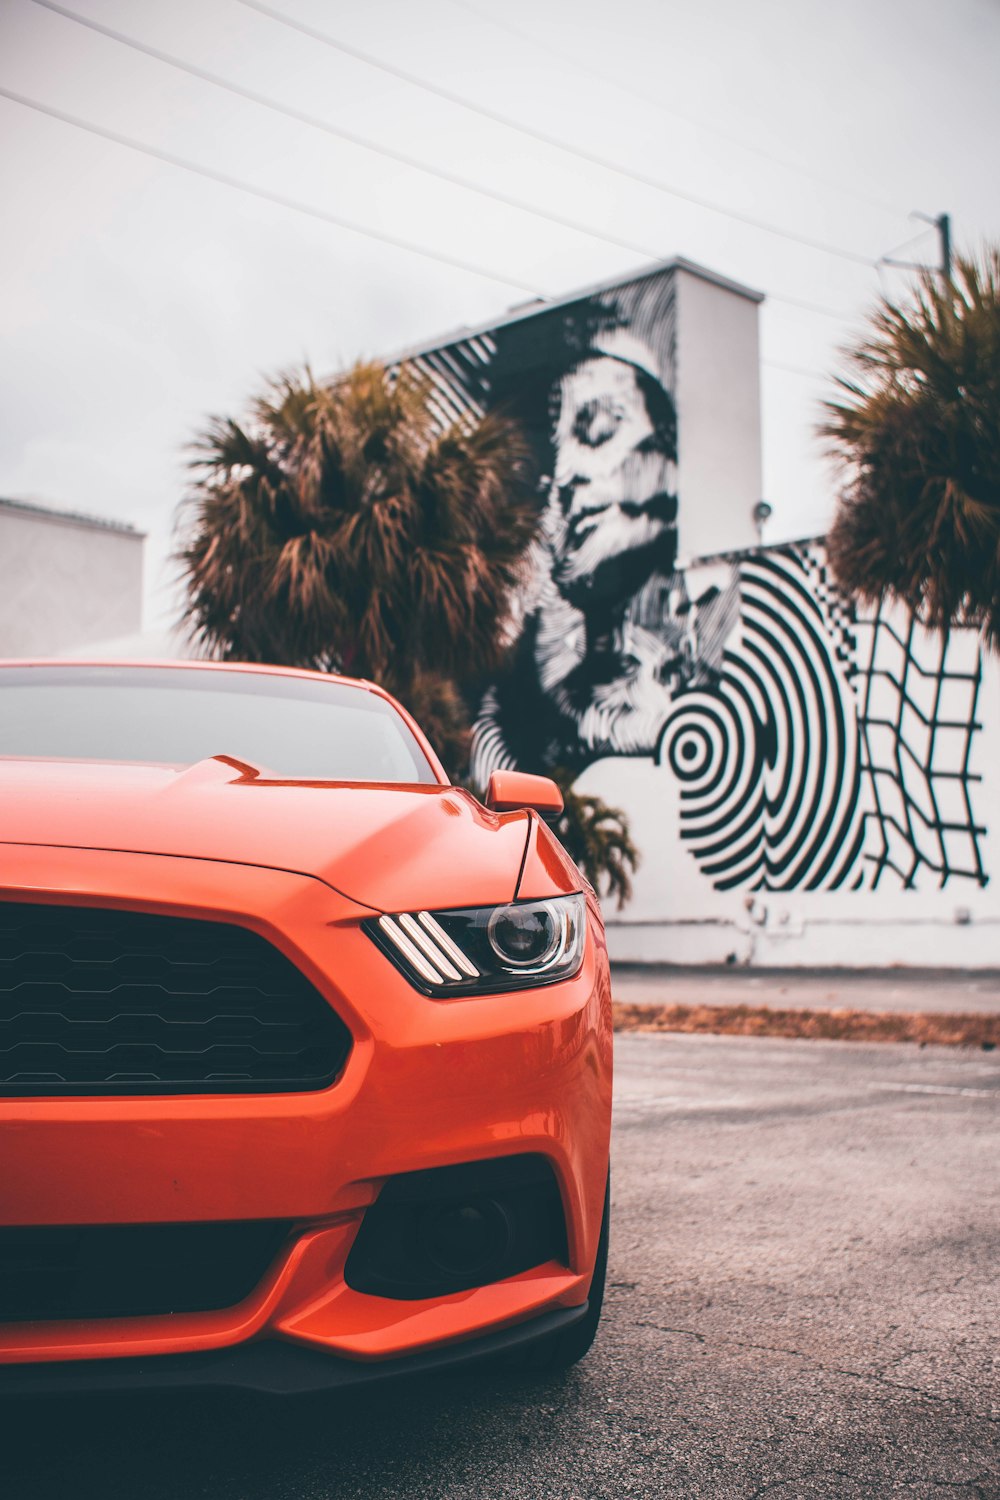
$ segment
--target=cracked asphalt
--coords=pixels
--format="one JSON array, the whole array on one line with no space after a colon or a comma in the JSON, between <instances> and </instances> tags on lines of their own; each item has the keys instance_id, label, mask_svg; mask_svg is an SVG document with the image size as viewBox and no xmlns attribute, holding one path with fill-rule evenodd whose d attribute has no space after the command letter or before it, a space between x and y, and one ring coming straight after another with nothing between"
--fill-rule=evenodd
<instances>
[{"instance_id":1,"label":"cracked asphalt","mask_svg":"<svg viewBox=\"0 0 1000 1500\"><path fill-rule=\"evenodd\" d=\"M3 1421L3 1486L12 1499L80 1495L266 1500L410 1500L602 1500L625 1495L720 1500L874 1500L883 1496L1000 1498L1000 1383L997 1254L1000 1247L1000 1055L963 1050L710 1036L628 1035L618 1039L612 1247L606 1316L595 1350L576 1370L549 1382L484 1372L360 1395L276 1403L234 1397L10 1403Z\"/></svg>"}]
</instances>

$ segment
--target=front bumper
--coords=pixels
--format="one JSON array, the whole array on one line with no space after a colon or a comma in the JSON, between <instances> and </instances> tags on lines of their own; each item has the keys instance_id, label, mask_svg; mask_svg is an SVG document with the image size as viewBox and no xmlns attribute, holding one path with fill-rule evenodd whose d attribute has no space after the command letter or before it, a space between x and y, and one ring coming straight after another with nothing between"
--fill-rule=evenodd
<instances>
[{"instance_id":1,"label":"front bumper","mask_svg":"<svg viewBox=\"0 0 1000 1500\"><path fill-rule=\"evenodd\" d=\"M302 1395L331 1390L341 1391L428 1375L448 1374L472 1364L498 1361L582 1320L587 1314L587 1302L575 1307L558 1309L491 1334L434 1347L405 1357L372 1361L351 1360L277 1339L260 1339L216 1351L148 1357L0 1365L0 1398L205 1390L243 1390L268 1395Z\"/></svg>"},{"instance_id":2,"label":"front bumper","mask_svg":"<svg viewBox=\"0 0 1000 1500\"><path fill-rule=\"evenodd\" d=\"M0 1100L0 1226L188 1223L267 1219L293 1222L290 1239L250 1297L222 1311L69 1322L19 1323L0 1327L0 1364L29 1367L61 1361L122 1361L122 1371L154 1357L192 1357L232 1370L237 1345L256 1369L250 1346L292 1345L351 1363L380 1361L383 1371L444 1345L471 1354L473 1344L523 1323L585 1307L601 1223L610 1127L611 1039L607 960L599 939L590 939L582 972L572 981L518 994L439 1002L416 993L360 930L368 911L309 877L254 867L154 856L1 845L2 898L112 906L241 923L260 933L296 963L346 1022L355 1041L344 1070L333 1087L316 1093ZM524 1152L545 1155L556 1173L567 1224L568 1264L551 1262L494 1284L444 1296L403 1302L353 1291L342 1272L363 1214L389 1175Z\"/></svg>"}]
</instances>

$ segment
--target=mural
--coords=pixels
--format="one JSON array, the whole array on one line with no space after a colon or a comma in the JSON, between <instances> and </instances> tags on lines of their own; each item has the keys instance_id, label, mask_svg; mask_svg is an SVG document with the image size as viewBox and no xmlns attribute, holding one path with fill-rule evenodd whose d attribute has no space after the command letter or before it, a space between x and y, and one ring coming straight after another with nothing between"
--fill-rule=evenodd
<instances>
[{"instance_id":1,"label":"mural","mask_svg":"<svg viewBox=\"0 0 1000 1500\"><path fill-rule=\"evenodd\" d=\"M979 778L971 769L981 671L979 644L973 632L930 633L909 617L901 635L896 614L857 615L830 580L822 545L809 543L747 554L731 562L740 608L712 683L678 692L655 753L680 783L681 836L717 889L817 890L889 887L916 889L965 878L986 885L979 844L986 831L974 814L973 795Z\"/></svg>"},{"instance_id":2,"label":"mural","mask_svg":"<svg viewBox=\"0 0 1000 1500\"><path fill-rule=\"evenodd\" d=\"M837 637L828 630L802 554L785 549L777 554L752 555L733 566L740 610L711 686L681 692L666 724L658 754L681 784L681 832L705 873L718 888L817 889L857 883L862 834L859 739Z\"/></svg>"},{"instance_id":3,"label":"mural","mask_svg":"<svg viewBox=\"0 0 1000 1500\"><path fill-rule=\"evenodd\" d=\"M676 415L673 394L675 351L675 284L672 275L661 273L505 324L488 336L459 342L414 361L433 383L442 419L498 405L516 418L529 440L541 507L541 535L530 559L530 576L515 623L516 651L509 676L486 692L475 734L472 776L484 784L492 768L519 764L580 769L601 755L648 752L671 700L669 655L681 670L687 622L677 551Z\"/></svg>"},{"instance_id":4,"label":"mural","mask_svg":"<svg viewBox=\"0 0 1000 1500\"><path fill-rule=\"evenodd\" d=\"M972 769L982 730L979 707L983 663L977 634L957 629L944 636L923 630L912 617L884 614L859 618L855 634L858 664L854 677L866 802L866 883L875 888L896 884L908 890L966 879L984 887L989 881L980 855L986 827L974 810L983 777Z\"/></svg>"},{"instance_id":5,"label":"mural","mask_svg":"<svg viewBox=\"0 0 1000 1500\"><path fill-rule=\"evenodd\" d=\"M681 838L703 875L719 890L806 890L915 889L967 880L985 886L973 759L981 669L978 642L969 631L934 636L896 614L858 615L834 586L819 542L749 551L681 565L677 549L685 518L677 481L675 282L663 271L511 322L417 357L443 423L499 406L518 420L529 439L542 519L512 629L510 670L481 694L473 736L472 778L482 786L495 768L582 770L607 756L648 756L677 779Z\"/></svg>"}]
</instances>

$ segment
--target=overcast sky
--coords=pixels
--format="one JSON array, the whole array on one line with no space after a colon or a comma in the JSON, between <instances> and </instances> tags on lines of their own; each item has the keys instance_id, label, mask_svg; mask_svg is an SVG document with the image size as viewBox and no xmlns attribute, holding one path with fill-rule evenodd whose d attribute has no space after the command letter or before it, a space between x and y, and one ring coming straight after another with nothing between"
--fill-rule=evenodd
<instances>
[{"instance_id":1,"label":"overcast sky","mask_svg":"<svg viewBox=\"0 0 1000 1500\"><path fill-rule=\"evenodd\" d=\"M308 360L319 373L490 319L533 295L554 296L680 254L770 295L761 310L765 497L773 507L772 540L821 530L829 517L834 483L811 434L837 350L893 274L871 264L923 230L908 212L950 210L959 249L1000 237L1000 2L984 0L504 0L268 0L269 7L342 45L334 47L237 0L67 0L64 9L329 125L329 133L247 101L28 0L0 0L0 90L428 252L424 256L201 177L0 97L2 403L0 493L128 520L149 532L146 624L161 625L173 610L166 563L174 508L184 489L184 448L209 414L239 412L267 375ZM341 131L526 205L513 207L342 138ZM897 254L935 259L932 230ZM400 78L397 69L454 98Z\"/></svg>"}]
</instances>

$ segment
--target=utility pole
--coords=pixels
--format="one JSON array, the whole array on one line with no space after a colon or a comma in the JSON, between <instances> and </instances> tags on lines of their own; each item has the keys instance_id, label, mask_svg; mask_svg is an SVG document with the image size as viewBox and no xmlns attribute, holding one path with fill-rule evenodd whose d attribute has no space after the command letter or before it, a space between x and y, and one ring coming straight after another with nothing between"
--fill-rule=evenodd
<instances>
[{"instance_id":1,"label":"utility pole","mask_svg":"<svg viewBox=\"0 0 1000 1500\"><path fill-rule=\"evenodd\" d=\"M937 217L936 223L939 233L941 246L942 270L945 280L950 282L952 278L951 223L949 214L943 213Z\"/></svg>"},{"instance_id":2,"label":"utility pole","mask_svg":"<svg viewBox=\"0 0 1000 1500\"><path fill-rule=\"evenodd\" d=\"M951 222L949 213L942 213L936 216L927 215L920 212L914 212L913 217L920 219L932 225L938 231L940 250L940 272L946 283L950 283L952 274Z\"/></svg>"},{"instance_id":3,"label":"utility pole","mask_svg":"<svg viewBox=\"0 0 1000 1500\"><path fill-rule=\"evenodd\" d=\"M952 279L952 251L950 214L944 213L934 216L915 210L909 217L926 222L936 229L939 237L940 256L939 273L947 285ZM898 261L887 257L881 257L881 263L898 269L923 270L929 269L920 263Z\"/></svg>"}]
</instances>

